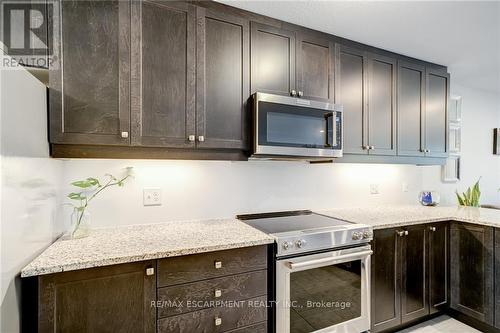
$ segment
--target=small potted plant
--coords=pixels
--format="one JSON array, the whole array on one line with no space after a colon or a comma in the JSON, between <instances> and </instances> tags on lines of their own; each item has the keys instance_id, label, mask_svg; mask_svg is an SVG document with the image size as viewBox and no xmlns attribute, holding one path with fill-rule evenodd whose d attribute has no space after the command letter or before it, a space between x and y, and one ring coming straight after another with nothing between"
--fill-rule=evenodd
<instances>
[{"instance_id":1,"label":"small potted plant","mask_svg":"<svg viewBox=\"0 0 500 333\"><path fill-rule=\"evenodd\" d=\"M457 192L456 190L456 194L459 205L462 206L479 207L480 203L480 196L481 194L479 185L480 179L473 185L474 186L468 188L462 195Z\"/></svg>"},{"instance_id":2,"label":"small potted plant","mask_svg":"<svg viewBox=\"0 0 500 333\"><path fill-rule=\"evenodd\" d=\"M83 180L78 180L71 183L71 185L77 188L77 190L68 194L67 197L76 203L70 203L73 207L73 212L71 216L71 226L70 237L74 239L88 236L90 231L90 215L87 210L89 203L105 190L111 187L116 186L122 187L128 178L132 177L132 167L127 167L125 175L121 178L118 178L110 174L105 175L106 178L103 182L96 178L90 177Z\"/></svg>"}]
</instances>

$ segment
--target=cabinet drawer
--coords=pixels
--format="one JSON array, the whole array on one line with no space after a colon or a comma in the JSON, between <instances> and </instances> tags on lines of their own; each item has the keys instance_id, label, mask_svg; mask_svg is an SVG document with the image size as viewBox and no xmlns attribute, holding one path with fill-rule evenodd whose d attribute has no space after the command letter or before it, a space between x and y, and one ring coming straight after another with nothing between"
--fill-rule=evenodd
<instances>
[{"instance_id":1,"label":"cabinet drawer","mask_svg":"<svg viewBox=\"0 0 500 333\"><path fill-rule=\"evenodd\" d=\"M255 325L249 326L243 328L239 328L234 330L228 331L225 333L267 333L267 322L263 322Z\"/></svg>"},{"instance_id":2,"label":"cabinet drawer","mask_svg":"<svg viewBox=\"0 0 500 333\"><path fill-rule=\"evenodd\" d=\"M194 311L216 306L220 302L250 299L251 298L267 294L267 270L261 270L248 273L201 281L187 284L161 288L158 291L158 317L160 318Z\"/></svg>"},{"instance_id":3,"label":"cabinet drawer","mask_svg":"<svg viewBox=\"0 0 500 333\"><path fill-rule=\"evenodd\" d=\"M162 333L182 333L195 332L199 333L226 332L234 329L241 328L265 321L267 318L266 296L259 297L243 301L238 301L233 303L229 303L224 307L211 308L170 317L159 319L157 332ZM220 323L216 324L217 319L220 319Z\"/></svg>"},{"instance_id":4,"label":"cabinet drawer","mask_svg":"<svg viewBox=\"0 0 500 333\"><path fill-rule=\"evenodd\" d=\"M158 287L161 287L196 281L257 270L267 269L267 246L263 246L249 247L184 256L164 259L158 261L158 275L157 279Z\"/></svg>"}]
</instances>

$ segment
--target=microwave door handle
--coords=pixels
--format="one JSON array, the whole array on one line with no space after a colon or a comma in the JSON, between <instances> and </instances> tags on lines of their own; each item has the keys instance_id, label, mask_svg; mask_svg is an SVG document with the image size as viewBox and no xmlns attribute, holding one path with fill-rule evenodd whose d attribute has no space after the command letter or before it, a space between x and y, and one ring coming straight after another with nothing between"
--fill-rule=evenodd
<instances>
[{"instance_id":1,"label":"microwave door handle","mask_svg":"<svg viewBox=\"0 0 500 333\"><path fill-rule=\"evenodd\" d=\"M336 140L336 125L335 127L336 112L334 111L335 112L330 112L325 114L326 126L326 147L332 147L337 145ZM332 131L332 135L330 140L329 129L331 125Z\"/></svg>"},{"instance_id":2,"label":"microwave door handle","mask_svg":"<svg viewBox=\"0 0 500 333\"><path fill-rule=\"evenodd\" d=\"M371 249L366 251L358 252L349 254L331 257L309 260L311 261L300 262L294 263L296 262L288 262L287 265L290 270L294 270L299 269L311 267L311 268L325 266L331 264L335 264L354 260L361 259L366 256L370 256L373 252Z\"/></svg>"}]
</instances>

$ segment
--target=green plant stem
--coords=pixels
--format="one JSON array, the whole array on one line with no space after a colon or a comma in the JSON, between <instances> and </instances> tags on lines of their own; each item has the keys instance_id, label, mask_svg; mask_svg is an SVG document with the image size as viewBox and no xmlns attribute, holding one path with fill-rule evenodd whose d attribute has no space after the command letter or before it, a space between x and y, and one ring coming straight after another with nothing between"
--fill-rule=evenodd
<instances>
[{"instance_id":1,"label":"green plant stem","mask_svg":"<svg viewBox=\"0 0 500 333\"><path fill-rule=\"evenodd\" d=\"M109 187L117 185L121 183L130 177L130 173L123 178L113 183L113 178L109 178L111 179L103 186L92 195L89 199L85 198L85 205L84 205L80 207L84 207L80 210L80 214L77 219L76 225L73 231L72 236L78 229L80 224L83 217L85 211L90 201L94 198L101 192L105 189Z\"/></svg>"}]
</instances>

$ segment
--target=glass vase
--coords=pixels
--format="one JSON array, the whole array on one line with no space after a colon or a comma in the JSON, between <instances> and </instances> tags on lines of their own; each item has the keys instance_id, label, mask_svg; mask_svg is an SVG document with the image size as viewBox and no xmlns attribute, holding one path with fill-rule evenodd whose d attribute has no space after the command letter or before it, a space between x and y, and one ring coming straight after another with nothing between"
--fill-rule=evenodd
<instances>
[{"instance_id":1,"label":"glass vase","mask_svg":"<svg viewBox=\"0 0 500 333\"><path fill-rule=\"evenodd\" d=\"M71 226L70 237L73 239L83 238L88 236L90 232L90 214L87 210L79 211L75 209L71 217Z\"/></svg>"}]
</instances>

